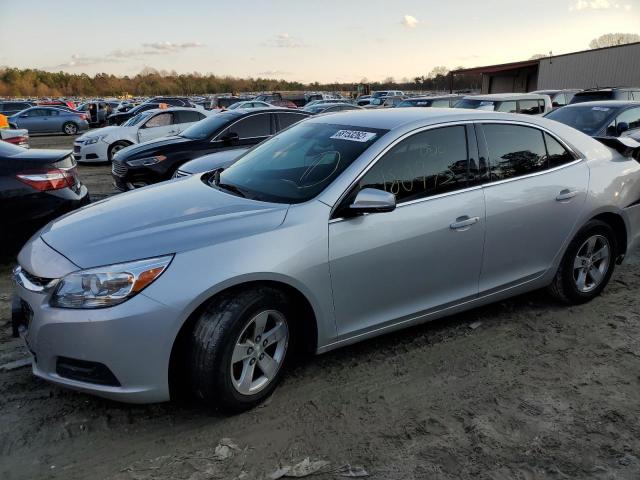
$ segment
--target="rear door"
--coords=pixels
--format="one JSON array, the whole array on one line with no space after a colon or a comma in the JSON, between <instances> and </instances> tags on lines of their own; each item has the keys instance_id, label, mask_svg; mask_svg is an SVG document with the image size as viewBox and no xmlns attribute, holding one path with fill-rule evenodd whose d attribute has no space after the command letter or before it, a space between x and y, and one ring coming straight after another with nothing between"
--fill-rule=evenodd
<instances>
[{"instance_id":1,"label":"rear door","mask_svg":"<svg viewBox=\"0 0 640 480\"><path fill-rule=\"evenodd\" d=\"M162 112L154 115L145 121L138 130L138 139L140 143L154 139L175 134L175 128L173 124L173 113L169 112Z\"/></svg>"},{"instance_id":2,"label":"rear door","mask_svg":"<svg viewBox=\"0 0 640 480\"><path fill-rule=\"evenodd\" d=\"M179 134L194 123L195 123L205 118L204 114L194 109L195 110L181 110L173 112L173 123L175 134Z\"/></svg>"},{"instance_id":3,"label":"rear door","mask_svg":"<svg viewBox=\"0 0 640 480\"><path fill-rule=\"evenodd\" d=\"M487 293L505 288L537 278L549 269L557 255L562 253L585 202L590 172L585 162L581 160L552 135L532 126L514 123L505 122L478 124L478 134L481 156L489 160L490 180L484 187L486 206L486 235L482 273L480 279L480 293Z\"/></svg>"}]
</instances>

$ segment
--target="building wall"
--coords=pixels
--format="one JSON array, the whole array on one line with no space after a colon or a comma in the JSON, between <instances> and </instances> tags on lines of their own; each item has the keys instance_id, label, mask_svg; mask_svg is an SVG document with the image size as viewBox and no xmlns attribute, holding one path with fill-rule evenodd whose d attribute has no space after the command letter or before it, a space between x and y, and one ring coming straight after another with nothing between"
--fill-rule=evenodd
<instances>
[{"instance_id":1,"label":"building wall","mask_svg":"<svg viewBox=\"0 0 640 480\"><path fill-rule=\"evenodd\" d=\"M540 59L537 89L591 88L613 86L629 86L640 87L640 43L584 52L555 57Z\"/></svg>"},{"instance_id":2,"label":"building wall","mask_svg":"<svg viewBox=\"0 0 640 480\"><path fill-rule=\"evenodd\" d=\"M525 93L537 89L537 68L525 67L527 68L516 69L498 73L483 74L482 93Z\"/></svg>"}]
</instances>

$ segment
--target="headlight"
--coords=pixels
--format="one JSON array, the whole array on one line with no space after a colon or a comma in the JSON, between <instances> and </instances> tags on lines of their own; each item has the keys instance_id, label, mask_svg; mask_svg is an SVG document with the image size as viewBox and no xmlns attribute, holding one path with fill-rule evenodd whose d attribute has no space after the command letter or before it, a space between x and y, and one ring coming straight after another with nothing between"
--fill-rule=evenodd
<instances>
[{"instance_id":1,"label":"headlight","mask_svg":"<svg viewBox=\"0 0 640 480\"><path fill-rule=\"evenodd\" d=\"M167 157L163 155L157 155L159 156L147 157L139 159L126 161L127 165L132 167L147 166L153 165L165 160Z\"/></svg>"},{"instance_id":2,"label":"headlight","mask_svg":"<svg viewBox=\"0 0 640 480\"><path fill-rule=\"evenodd\" d=\"M91 137L89 138L85 141L85 145L90 145L95 144L99 141L105 138L107 136L99 136L95 137Z\"/></svg>"},{"instance_id":3,"label":"headlight","mask_svg":"<svg viewBox=\"0 0 640 480\"><path fill-rule=\"evenodd\" d=\"M144 289L159 277L171 262L173 255L102 267L70 273L60 280L50 300L50 306L63 308L86 309L110 307L124 302Z\"/></svg>"}]
</instances>

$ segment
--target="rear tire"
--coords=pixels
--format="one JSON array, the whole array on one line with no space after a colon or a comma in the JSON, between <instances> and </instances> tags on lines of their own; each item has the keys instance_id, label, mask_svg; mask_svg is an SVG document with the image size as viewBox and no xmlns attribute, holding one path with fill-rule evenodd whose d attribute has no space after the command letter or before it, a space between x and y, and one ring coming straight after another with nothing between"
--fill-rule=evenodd
<instances>
[{"instance_id":1,"label":"rear tire","mask_svg":"<svg viewBox=\"0 0 640 480\"><path fill-rule=\"evenodd\" d=\"M604 222L597 220L591 220L579 231L569 245L549 290L552 295L561 301L568 304L581 304L591 301L601 293L608 283L613 273L618 250L617 237L611 226Z\"/></svg>"},{"instance_id":2,"label":"rear tire","mask_svg":"<svg viewBox=\"0 0 640 480\"><path fill-rule=\"evenodd\" d=\"M62 128L63 132L67 135L76 135L78 132L78 127L75 123L71 122L68 122L64 123Z\"/></svg>"},{"instance_id":3,"label":"rear tire","mask_svg":"<svg viewBox=\"0 0 640 480\"><path fill-rule=\"evenodd\" d=\"M219 407L228 411L241 411L249 409L264 401L275 389L282 376L285 363L290 349L291 327L289 322L293 315L291 304L282 292L270 287L263 286L242 290L234 290L214 298L205 308L196 321L188 341L187 365L190 372L190 384L193 394L208 405Z\"/></svg>"},{"instance_id":4,"label":"rear tire","mask_svg":"<svg viewBox=\"0 0 640 480\"><path fill-rule=\"evenodd\" d=\"M131 143L124 141L118 141L110 145L108 149L108 158L109 162L113 162L113 157L118 151L131 145Z\"/></svg>"}]
</instances>

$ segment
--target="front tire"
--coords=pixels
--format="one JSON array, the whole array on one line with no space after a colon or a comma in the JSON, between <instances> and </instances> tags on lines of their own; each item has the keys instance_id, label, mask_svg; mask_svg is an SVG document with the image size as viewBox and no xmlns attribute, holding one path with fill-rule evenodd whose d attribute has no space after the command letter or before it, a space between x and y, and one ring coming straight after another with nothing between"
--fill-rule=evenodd
<instances>
[{"instance_id":1,"label":"front tire","mask_svg":"<svg viewBox=\"0 0 640 480\"><path fill-rule=\"evenodd\" d=\"M285 295L278 290L270 287L258 287L250 289L231 291L213 299L205 308L196 322L189 340L187 365L190 370L191 389L195 396L209 405L216 406L228 411L240 411L252 408L266 399L273 391L282 377L284 365L289 353L292 311Z\"/></svg>"},{"instance_id":2,"label":"front tire","mask_svg":"<svg viewBox=\"0 0 640 480\"><path fill-rule=\"evenodd\" d=\"M591 220L579 231L569 245L553 281L549 288L551 294L566 304L582 304L590 301L599 295L607 285L613 273L618 250L617 237L611 226L604 222L597 220Z\"/></svg>"},{"instance_id":3,"label":"front tire","mask_svg":"<svg viewBox=\"0 0 640 480\"><path fill-rule=\"evenodd\" d=\"M75 123L71 122L67 122L63 124L63 129L62 127L63 132L67 135L76 135L78 132L78 127Z\"/></svg>"},{"instance_id":4,"label":"front tire","mask_svg":"<svg viewBox=\"0 0 640 480\"><path fill-rule=\"evenodd\" d=\"M119 151L131 145L130 143L123 141L118 141L113 143L113 144L109 146L107 154L109 162L112 162L113 160L114 155Z\"/></svg>"}]
</instances>

